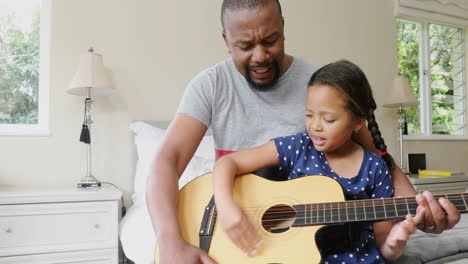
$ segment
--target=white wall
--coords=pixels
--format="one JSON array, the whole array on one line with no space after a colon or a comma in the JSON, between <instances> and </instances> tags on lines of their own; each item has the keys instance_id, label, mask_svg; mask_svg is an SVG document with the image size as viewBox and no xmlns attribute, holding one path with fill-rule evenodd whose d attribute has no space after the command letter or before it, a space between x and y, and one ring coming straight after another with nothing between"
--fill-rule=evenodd
<instances>
[{"instance_id":1,"label":"white wall","mask_svg":"<svg viewBox=\"0 0 468 264\"><path fill-rule=\"evenodd\" d=\"M132 143L128 125L131 120L172 118L186 84L195 74L229 55L222 39L219 18L220 1L207 0L185 1L140 0L130 1L100 0L52 0L51 74L50 99L50 123L51 135L46 137L0 137L0 155L2 162L0 169L0 183L9 185L32 184L75 184L85 173L85 147L78 140L82 119L83 103L81 98L67 94L64 90L70 82L78 63L79 56L91 46L103 56L105 65L112 71L117 93L107 98L96 98L93 107L93 158L95 175L103 181L110 181L124 189L127 200L132 189ZM378 103L382 101L393 77L397 72L395 20L393 16L393 1L362 0L358 1L340 0L289 0L283 2L286 32L286 49L289 54L300 56L319 66L340 58L347 58L360 65L368 75ZM391 153L398 154L396 119L394 111L378 109L377 116ZM468 166L460 162L464 169L468 172Z\"/></svg>"}]
</instances>

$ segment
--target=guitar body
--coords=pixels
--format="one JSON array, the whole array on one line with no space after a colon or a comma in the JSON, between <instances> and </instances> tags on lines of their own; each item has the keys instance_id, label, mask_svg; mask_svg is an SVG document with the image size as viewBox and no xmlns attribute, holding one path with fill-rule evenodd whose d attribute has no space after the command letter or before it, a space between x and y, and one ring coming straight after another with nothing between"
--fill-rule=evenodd
<instances>
[{"instance_id":1,"label":"guitar body","mask_svg":"<svg viewBox=\"0 0 468 264\"><path fill-rule=\"evenodd\" d=\"M234 182L234 197L238 204L257 227L264 242L256 256L252 257L245 256L242 251L234 245L226 235L219 224L215 224L208 254L219 264L259 263L263 264L274 263L319 263L322 259L315 242L315 233L323 226L319 225L298 227L289 227L278 232L272 232L264 228L263 216L267 210L279 205L292 206L296 204L303 204L344 201L344 196L341 187L337 181L325 176L309 176L287 181L277 182L268 180L252 174L237 176ZM213 195L212 174L206 174L195 179L185 186L180 192L179 197L178 210L181 232L186 241L199 248L199 232L205 210ZM159 259L156 250L156 264Z\"/></svg>"}]
</instances>

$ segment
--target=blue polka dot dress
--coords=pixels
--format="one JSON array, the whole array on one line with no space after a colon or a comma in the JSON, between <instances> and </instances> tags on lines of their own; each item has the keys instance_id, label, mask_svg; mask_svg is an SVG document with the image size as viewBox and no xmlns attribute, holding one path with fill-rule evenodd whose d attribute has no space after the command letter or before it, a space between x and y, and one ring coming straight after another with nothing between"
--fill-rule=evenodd
<instances>
[{"instance_id":1,"label":"blue polka dot dress","mask_svg":"<svg viewBox=\"0 0 468 264\"><path fill-rule=\"evenodd\" d=\"M316 150L311 140L306 132L302 132L291 136L281 137L274 139L275 144L279 155L279 170L288 175L288 179L292 179L310 175L322 175L331 177L339 182L343 190L346 199L349 200L392 197L393 193L393 185L389 171L383 159L366 149L359 173L354 178L344 178L339 176L329 165L323 153ZM358 239L354 239L350 245L349 250L338 253L331 253L321 249L323 257L323 263L336 263L341 264L364 263L386 263L377 247L371 222L366 222L352 223L352 228L357 229Z\"/></svg>"}]
</instances>

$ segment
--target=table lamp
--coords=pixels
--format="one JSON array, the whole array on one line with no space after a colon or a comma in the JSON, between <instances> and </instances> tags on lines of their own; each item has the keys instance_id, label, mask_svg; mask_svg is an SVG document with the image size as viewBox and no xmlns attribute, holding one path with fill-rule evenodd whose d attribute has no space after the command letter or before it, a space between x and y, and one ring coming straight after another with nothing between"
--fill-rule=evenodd
<instances>
[{"instance_id":1,"label":"table lamp","mask_svg":"<svg viewBox=\"0 0 468 264\"><path fill-rule=\"evenodd\" d=\"M91 105L93 96L107 96L114 92L110 79L106 70L103 64L102 55L95 53L91 47L86 54L81 55L78 68L70 85L66 90L69 93L74 95L85 96L84 120L82 126L80 137L80 141L86 144L87 148L87 164L86 175L77 184L77 188L96 188L101 186L101 182L93 175L92 170L91 145L91 129L90 127L93 122L91 118Z\"/></svg>"},{"instance_id":2,"label":"table lamp","mask_svg":"<svg viewBox=\"0 0 468 264\"><path fill-rule=\"evenodd\" d=\"M399 75L394 78L388 94L387 95L385 102L382 107L391 108L397 108L397 113L399 114L399 118L400 146L400 166L401 170L405 171L403 163L403 131L405 119L405 114L404 107L407 106L416 105L419 103L416 97L410 87L409 81L407 77Z\"/></svg>"}]
</instances>

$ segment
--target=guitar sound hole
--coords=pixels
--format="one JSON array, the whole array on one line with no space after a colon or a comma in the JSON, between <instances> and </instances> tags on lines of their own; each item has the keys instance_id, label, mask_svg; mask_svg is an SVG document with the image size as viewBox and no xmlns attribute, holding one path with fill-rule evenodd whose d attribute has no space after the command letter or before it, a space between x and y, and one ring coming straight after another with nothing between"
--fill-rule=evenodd
<instances>
[{"instance_id":1,"label":"guitar sound hole","mask_svg":"<svg viewBox=\"0 0 468 264\"><path fill-rule=\"evenodd\" d=\"M268 232L275 233L282 233L287 231L291 227L294 222L296 218L296 213L293 208L287 205L277 205L270 208L266 211L262 217L262 225Z\"/></svg>"}]
</instances>

